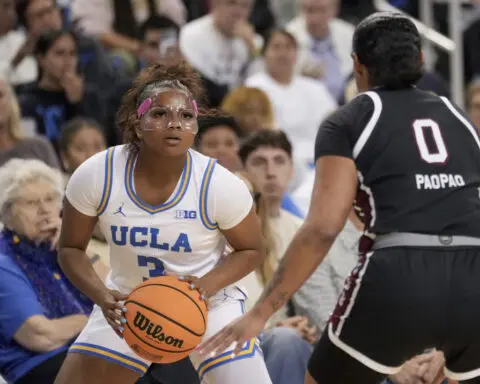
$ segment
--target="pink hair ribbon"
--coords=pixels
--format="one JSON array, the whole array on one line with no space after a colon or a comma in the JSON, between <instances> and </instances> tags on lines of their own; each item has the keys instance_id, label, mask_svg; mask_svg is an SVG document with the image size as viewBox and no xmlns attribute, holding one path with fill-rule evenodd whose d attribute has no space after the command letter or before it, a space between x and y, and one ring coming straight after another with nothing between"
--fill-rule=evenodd
<instances>
[{"instance_id":1,"label":"pink hair ribbon","mask_svg":"<svg viewBox=\"0 0 480 384\"><path fill-rule=\"evenodd\" d=\"M144 113L148 111L152 104L153 103L152 98L146 98L137 109L137 116L139 117L143 116Z\"/></svg>"},{"instance_id":2,"label":"pink hair ribbon","mask_svg":"<svg viewBox=\"0 0 480 384\"><path fill-rule=\"evenodd\" d=\"M194 109L195 115L198 116L198 108L196 100L192 100L192 104Z\"/></svg>"}]
</instances>

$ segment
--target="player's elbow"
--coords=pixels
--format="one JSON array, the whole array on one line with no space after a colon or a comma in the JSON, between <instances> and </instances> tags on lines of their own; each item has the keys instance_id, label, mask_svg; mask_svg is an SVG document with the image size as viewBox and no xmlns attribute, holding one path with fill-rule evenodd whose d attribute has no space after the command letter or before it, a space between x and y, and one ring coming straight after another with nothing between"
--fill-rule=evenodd
<instances>
[{"instance_id":1,"label":"player's elbow","mask_svg":"<svg viewBox=\"0 0 480 384\"><path fill-rule=\"evenodd\" d=\"M343 229L343 224L339 224L334 221L327 220L323 221L319 221L315 220L310 222L308 221L304 224L306 232L308 233L308 237L313 241L319 243L333 243L338 235Z\"/></svg>"},{"instance_id":2,"label":"player's elbow","mask_svg":"<svg viewBox=\"0 0 480 384\"><path fill-rule=\"evenodd\" d=\"M248 266L251 271L256 270L256 269L261 267L265 261L267 256L267 248L265 243L266 242L262 240L256 247L249 252L250 255L249 260Z\"/></svg>"}]
</instances>

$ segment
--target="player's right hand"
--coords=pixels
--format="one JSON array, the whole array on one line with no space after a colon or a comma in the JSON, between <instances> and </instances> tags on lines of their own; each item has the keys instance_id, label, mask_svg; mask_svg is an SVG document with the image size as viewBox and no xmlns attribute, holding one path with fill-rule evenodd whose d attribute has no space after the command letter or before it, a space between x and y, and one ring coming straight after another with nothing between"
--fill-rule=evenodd
<instances>
[{"instance_id":1,"label":"player's right hand","mask_svg":"<svg viewBox=\"0 0 480 384\"><path fill-rule=\"evenodd\" d=\"M264 330L267 319L266 319L253 309L248 312L225 327L204 343L197 348L198 353L203 356L215 356L221 353L231 346L233 345L233 354L235 355L239 353L246 342L259 335Z\"/></svg>"},{"instance_id":2,"label":"player's right hand","mask_svg":"<svg viewBox=\"0 0 480 384\"><path fill-rule=\"evenodd\" d=\"M124 301L127 299L128 295L123 294L118 291L114 290L108 290L102 300L99 304L108 323L113 329L120 338L123 338L123 327L126 322L126 320L123 315L126 311L126 307L124 307Z\"/></svg>"}]
</instances>

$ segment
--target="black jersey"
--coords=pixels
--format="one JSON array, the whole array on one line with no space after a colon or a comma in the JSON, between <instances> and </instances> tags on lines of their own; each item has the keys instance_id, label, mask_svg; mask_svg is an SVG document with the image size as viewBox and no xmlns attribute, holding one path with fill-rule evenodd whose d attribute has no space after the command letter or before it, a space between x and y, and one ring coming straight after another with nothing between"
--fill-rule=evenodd
<instances>
[{"instance_id":1,"label":"black jersey","mask_svg":"<svg viewBox=\"0 0 480 384\"><path fill-rule=\"evenodd\" d=\"M322 124L316 139L315 158L327 155L345 156L354 159L358 172L359 187L356 200L365 214L367 228L373 233L408 232L430 234L461 235L480 237L480 142L476 129L464 114L447 99L415 88L400 90L374 90L361 94L337 111Z\"/></svg>"}]
</instances>

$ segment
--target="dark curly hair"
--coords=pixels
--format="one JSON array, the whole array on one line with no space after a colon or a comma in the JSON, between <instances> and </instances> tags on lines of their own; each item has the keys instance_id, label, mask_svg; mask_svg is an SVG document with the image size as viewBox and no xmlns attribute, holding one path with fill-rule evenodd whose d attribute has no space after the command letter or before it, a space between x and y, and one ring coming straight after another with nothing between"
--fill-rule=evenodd
<instances>
[{"instance_id":1,"label":"dark curly hair","mask_svg":"<svg viewBox=\"0 0 480 384\"><path fill-rule=\"evenodd\" d=\"M145 68L137 77L133 83L132 87L127 91L123 98L117 117L117 123L122 132L123 138L130 152L137 152L140 145L140 140L137 136L136 132L140 120L137 115L137 111L138 107L145 99L154 95L160 86L184 91L188 91L197 102L204 100L204 90L202 81L200 75L189 65L183 60L177 61L160 62Z\"/></svg>"},{"instance_id":2,"label":"dark curly hair","mask_svg":"<svg viewBox=\"0 0 480 384\"><path fill-rule=\"evenodd\" d=\"M379 86L391 89L398 89L410 87L418 82L424 74L423 63L421 57L421 39L415 24L407 17L400 13L380 12L367 17L357 25L353 38L353 52L357 55L358 61L366 67L369 75L371 87Z\"/></svg>"}]
</instances>

